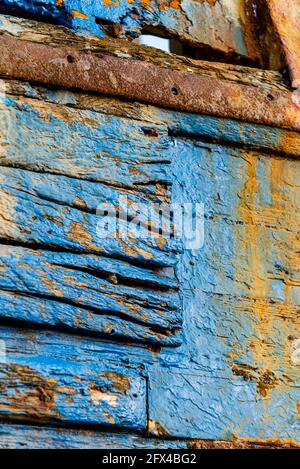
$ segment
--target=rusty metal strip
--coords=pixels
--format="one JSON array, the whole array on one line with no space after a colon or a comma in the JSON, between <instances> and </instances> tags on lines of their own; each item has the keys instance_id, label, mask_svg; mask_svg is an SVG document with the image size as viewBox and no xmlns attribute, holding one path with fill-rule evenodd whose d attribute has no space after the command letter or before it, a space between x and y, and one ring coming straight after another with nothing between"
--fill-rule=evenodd
<instances>
[{"instance_id":1,"label":"rusty metal strip","mask_svg":"<svg viewBox=\"0 0 300 469\"><path fill-rule=\"evenodd\" d=\"M300 55L299 51L300 37L300 0L265 0L268 7L272 21L283 48L290 74L293 88L300 88Z\"/></svg>"},{"instance_id":2,"label":"rusty metal strip","mask_svg":"<svg viewBox=\"0 0 300 469\"><path fill-rule=\"evenodd\" d=\"M264 124L300 131L300 103L291 92L245 85L231 82L221 79L167 68L147 62L108 55L97 55L90 49L85 50L70 46L61 46L16 38L4 32L0 37L0 72L2 76L40 83L80 89L107 95L111 95L178 110L236 119L243 121Z\"/></svg>"}]
</instances>

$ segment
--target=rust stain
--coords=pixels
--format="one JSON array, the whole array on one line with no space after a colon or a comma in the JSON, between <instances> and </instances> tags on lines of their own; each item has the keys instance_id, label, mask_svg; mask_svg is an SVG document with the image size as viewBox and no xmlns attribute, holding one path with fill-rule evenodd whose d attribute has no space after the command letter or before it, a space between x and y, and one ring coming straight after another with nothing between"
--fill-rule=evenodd
<instances>
[{"instance_id":1,"label":"rust stain","mask_svg":"<svg viewBox=\"0 0 300 469\"><path fill-rule=\"evenodd\" d=\"M26 419L45 419L49 417L54 417L59 418L59 415L55 409L55 402L57 397L56 380L52 378L48 379L43 377L33 369L28 366L12 364L6 367L5 371L1 372L6 374L2 379L2 394L5 394L5 403L0 403L0 408L9 411L11 415L18 415L22 414Z\"/></svg>"},{"instance_id":2,"label":"rust stain","mask_svg":"<svg viewBox=\"0 0 300 469\"><path fill-rule=\"evenodd\" d=\"M269 397L269 391L276 387L280 383L277 377L273 371L260 369L251 367L247 365L237 364L233 364L232 369L233 373L237 376L242 376L246 382L247 381L256 382L257 386L257 394L263 397Z\"/></svg>"},{"instance_id":3,"label":"rust stain","mask_svg":"<svg viewBox=\"0 0 300 469\"><path fill-rule=\"evenodd\" d=\"M250 438L246 439L240 439L240 441L247 443L254 443L273 446L278 447L283 447L300 448L300 443L292 439L283 439L277 438L263 439Z\"/></svg>"},{"instance_id":4,"label":"rust stain","mask_svg":"<svg viewBox=\"0 0 300 469\"><path fill-rule=\"evenodd\" d=\"M73 61L67 61L70 54L70 38L66 35L65 45L58 47L47 42L49 24L43 35L43 43L24 40L20 34L16 38L4 33L0 39L0 72L6 76L46 84L64 86L68 88L79 88L103 94L119 96L174 109L237 119L242 121L253 122L297 130L300 130L300 107L292 101L292 94L287 90L270 90L263 86L254 86L231 82L216 77L201 75L201 69L196 73L187 70L181 71L163 66L159 60L156 64L145 61L116 57L116 51L111 50L101 56L92 52L83 40L81 47L72 48ZM32 57L30 61L24 60L24 51ZM118 77L117 83L111 79L112 75ZM134 44L133 49L144 50ZM54 26L53 35L57 30Z\"/></svg>"},{"instance_id":5,"label":"rust stain","mask_svg":"<svg viewBox=\"0 0 300 469\"><path fill-rule=\"evenodd\" d=\"M219 3L219 0L194 0L196 4L197 3L204 4L208 4L212 6L213 6L217 3Z\"/></svg>"},{"instance_id":6,"label":"rust stain","mask_svg":"<svg viewBox=\"0 0 300 469\"><path fill-rule=\"evenodd\" d=\"M117 392L121 394L126 394L126 393L130 388L130 382L128 377L115 372L105 372L100 376L110 380L112 383L113 389Z\"/></svg>"},{"instance_id":7,"label":"rust stain","mask_svg":"<svg viewBox=\"0 0 300 469\"><path fill-rule=\"evenodd\" d=\"M64 224L62 218L58 216L56 217L54 217L50 215L46 214L45 217L47 219L58 226L63 226Z\"/></svg>"}]
</instances>

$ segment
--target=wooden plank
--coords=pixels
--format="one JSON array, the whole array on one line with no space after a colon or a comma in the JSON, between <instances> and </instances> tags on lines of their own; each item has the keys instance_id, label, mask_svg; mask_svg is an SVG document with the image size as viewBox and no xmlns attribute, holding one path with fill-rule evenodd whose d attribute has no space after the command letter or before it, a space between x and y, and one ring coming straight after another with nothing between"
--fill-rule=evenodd
<instances>
[{"instance_id":1,"label":"wooden plank","mask_svg":"<svg viewBox=\"0 0 300 469\"><path fill-rule=\"evenodd\" d=\"M58 428L7 424L0 424L0 445L1 449L183 449L188 448L188 442L184 441L168 440L153 438L147 438L139 435L127 433L115 433L84 430L78 430Z\"/></svg>"},{"instance_id":2,"label":"wooden plank","mask_svg":"<svg viewBox=\"0 0 300 469\"><path fill-rule=\"evenodd\" d=\"M6 346L6 354L0 365L1 385L0 416L7 420L21 420L31 422L59 422L63 424L84 426L93 425L108 427L124 428L141 431L146 428L146 403L145 394L146 390L145 381L138 370L131 369L120 361L116 362L94 359L88 350L81 354L75 340L72 350L68 348L68 341L64 341L61 336L53 336L52 347L56 346L56 354L51 353L51 347L47 350L47 341L44 342L40 332L37 336L41 342L31 343L30 334L24 335L24 329L19 336L18 350L9 331L2 328L0 335Z\"/></svg>"},{"instance_id":3,"label":"wooden plank","mask_svg":"<svg viewBox=\"0 0 300 469\"><path fill-rule=\"evenodd\" d=\"M2 94L0 102L0 110L2 114L3 132L2 137L1 158L2 164L8 164L36 171L42 171L95 181L119 187L130 187L135 189L142 185L159 183L167 185L171 183L168 168L170 161L166 131L158 127L154 136L147 134L140 122L119 119L93 112L76 110L68 107L49 104L30 99L12 99Z\"/></svg>"},{"instance_id":4,"label":"wooden plank","mask_svg":"<svg viewBox=\"0 0 300 469\"><path fill-rule=\"evenodd\" d=\"M104 252L113 256L117 252L126 258L145 260L150 265L173 265L177 261L168 254L168 242L158 237L159 247L151 246L152 240L147 239L147 229L138 246L128 238L124 241L114 239L100 240L103 246L97 245L97 218L94 214L100 202L115 205L119 201L120 205L130 205L129 215L133 216L138 206L141 212L141 221L149 222L146 218L150 204L146 194L150 192L152 202L168 201L169 190L164 188L165 183L170 184L170 177L165 169L170 164L170 157L154 156L158 152L164 152L168 146L166 138L162 137L165 141L161 145L156 142L157 138L145 133L145 127L140 124L134 125L127 137L125 133L117 142L117 146L128 138L127 144L132 146L132 153L138 155L133 162L126 149L125 143L123 170L119 174L119 156L89 158L87 147L96 143L103 154L110 153L110 143L113 139L103 131L102 119L106 120L107 130L111 125L111 118L94 113L94 117L90 116L85 118L88 123L86 129L86 142L82 137L77 141L72 124L64 122L68 113L72 114L71 121L82 118L81 111L71 110L64 107L49 108L42 104L36 108L37 102L32 100L32 106L15 102L10 114L6 105L4 115L6 132L2 134L1 165L11 165L36 171L46 171L47 175L30 173L22 171L4 170L2 178L10 176L13 199L18 199L18 213L14 221L8 219L2 226L2 237L9 237L15 241L41 243L73 249L86 250L92 252ZM145 148L148 156L144 156L145 161L149 158L149 176L146 186L137 184L135 180L137 161ZM30 219L32 234L22 232L22 226L29 223L24 219L29 204L33 212ZM99 179L108 184L131 185L129 192L102 185L95 184ZM138 129L145 138L145 143L136 145L135 137L131 142L131 132L137 133ZM66 141L60 141L58 127L64 126L63 122L67 125L64 135L70 134ZM99 118L99 140L95 128L89 128L91 120ZM54 224L45 235L44 217L50 225L53 219ZM28 192L29 201L20 196L20 191ZM22 127L17 124L28 116L29 120ZM7 195L2 192L2 202L7 205ZM119 182L110 180L108 174L114 174ZM133 188L139 194L145 192L141 197L131 194ZM160 167L163 171L159 179L156 171L160 172ZM43 217L37 215L36 210L43 212ZM16 230L12 229L11 223L16 223ZM95 139L90 138L91 130L95 135ZM47 145L51 140L51 153ZM53 173L59 173L61 177L55 177ZM65 219L65 224L61 225L61 219ZM125 125L133 126L125 120ZM126 172L127 182L123 180ZM145 176L144 166L141 173ZM39 128L39 134L33 130ZM43 139L46 145L40 145ZM81 197L76 193L80 189ZM118 119L114 119L117 127ZM52 115L51 119L44 116ZM67 146L68 152L63 151ZM114 170L112 163L116 165ZM80 178L92 180L87 181Z\"/></svg>"},{"instance_id":5,"label":"wooden plank","mask_svg":"<svg viewBox=\"0 0 300 469\"><path fill-rule=\"evenodd\" d=\"M181 312L179 308L180 303L178 295L173 291L156 290L151 287L147 286L147 280L142 286L131 284L129 279L117 277L114 273L114 281L110 280L110 276L101 275L101 271L91 265L87 267L89 259L83 259L83 263L76 256L44 251L37 251L8 246L0 246L0 262L1 266L0 283L0 288L8 291L45 299L40 305L38 316L44 315L43 306L48 302L47 310L52 309L52 320L58 324L62 321L61 317L65 303L73 306L71 310L75 316L80 316L80 310L75 314L74 307L83 308L87 310L85 317L90 312L95 314L109 314L106 319L113 330L112 317L121 318L123 324L126 320L147 326L145 331L151 336L151 327L156 327L167 335L181 325ZM23 298L20 298L10 310L12 314L11 319L19 316L18 309ZM3 302L7 301L7 297L0 295ZM26 318L30 321L30 313L27 312ZM47 317L44 316L43 324L47 323ZM26 312L26 298L23 308Z\"/></svg>"},{"instance_id":6,"label":"wooden plank","mask_svg":"<svg viewBox=\"0 0 300 469\"><path fill-rule=\"evenodd\" d=\"M127 433L114 433L85 430L79 430L48 427L30 426L4 423L0 427L0 443L1 449L107 449L179 449L277 449L289 449L300 448L296 442L287 441L280 442L275 439L264 440L258 439L246 439L244 440L235 438L230 441L208 440L170 440L163 438L160 439L151 437L146 438L139 435Z\"/></svg>"},{"instance_id":7,"label":"wooden plank","mask_svg":"<svg viewBox=\"0 0 300 469\"><path fill-rule=\"evenodd\" d=\"M150 0L143 4L137 1L130 2L123 0L117 3L112 1L106 2L82 2L78 0L66 0L56 3L51 0L3 0L1 11L7 13L17 14L21 16L44 19L48 22L60 23L76 30L89 31L99 36L119 37L129 39L135 39L145 29L164 36L176 38L184 44L193 44L199 46L199 55L205 56L209 54L216 57L221 53L223 60L247 61L253 63L280 68L280 54L274 46L272 50L267 40L258 42L258 28L259 20L255 15L253 10L246 0L238 0L234 2L223 0L212 1L207 0L199 2L193 1L177 1L157 2Z\"/></svg>"},{"instance_id":8,"label":"wooden plank","mask_svg":"<svg viewBox=\"0 0 300 469\"><path fill-rule=\"evenodd\" d=\"M4 76L70 88L78 88L108 95L120 96L127 99L136 100L179 110L231 118L247 122L260 123L299 131L299 107L297 97L286 87L280 90L250 85L241 85L220 78L212 78L202 74L189 67L184 66L185 72L163 58L163 65L158 64L161 60L142 62L127 51L124 56L117 47L111 49L107 42L101 44L101 40L79 38L65 29L22 20L2 18L3 32L0 43L1 50L0 71ZM24 50L30 59L24 61Z\"/></svg>"},{"instance_id":9,"label":"wooden plank","mask_svg":"<svg viewBox=\"0 0 300 469\"><path fill-rule=\"evenodd\" d=\"M96 95L92 95L77 91L70 91L60 88L47 88L15 80L0 80L1 87L7 95L16 96L22 96L61 105L78 109L90 110L114 116L132 119L140 122L148 135L166 132L173 138L183 138L191 140L204 139L211 142L220 143L224 146L239 146L258 150L268 153L285 155L296 158L300 156L300 133L265 125L244 123L230 119L222 119L215 117L165 110L135 102L122 101L115 98ZM202 72L215 77L219 72L227 80L238 80L238 82L248 84L255 84L260 87L281 87L276 75L259 77L259 73L272 73L258 70L256 75L251 75L252 69L243 72L237 70L227 71L219 68L225 64L207 63L205 69L202 63ZM159 191L143 186L140 190L159 196Z\"/></svg>"},{"instance_id":10,"label":"wooden plank","mask_svg":"<svg viewBox=\"0 0 300 469\"><path fill-rule=\"evenodd\" d=\"M66 330L84 335L90 335L111 340L122 340L126 342L130 342L151 344L160 346L164 345L173 346L181 344L181 337L177 330L173 328L171 331L167 328L158 330L158 327L154 328L145 324L141 324L124 319L112 314L95 312L88 308L85 309L58 301L54 301L47 297L43 298L39 298L18 293L1 290L0 295L1 310L0 315L1 319L21 325L49 328L53 328L57 330Z\"/></svg>"}]
</instances>

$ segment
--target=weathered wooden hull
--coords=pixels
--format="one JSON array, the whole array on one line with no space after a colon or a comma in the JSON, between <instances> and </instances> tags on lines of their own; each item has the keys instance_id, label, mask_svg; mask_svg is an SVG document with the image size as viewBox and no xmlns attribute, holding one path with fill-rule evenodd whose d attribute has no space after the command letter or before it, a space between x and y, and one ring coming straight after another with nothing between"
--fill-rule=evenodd
<instances>
[{"instance_id":1,"label":"weathered wooden hull","mask_svg":"<svg viewBox=\"0 0 300 469\"><path fill-rule=\"evenodd\" d=\"M196 440L216 440L215 446L279 445L298 446L300 441L300 397L299 364L294 356L295 344L300 335L299 318L300 292L299 273L300 172L299 111L293 107L294 126L282 115L279 123L271 99L268 122L257 123L250 115L241 120L216 115L188 113L98 94L19 81L6 77L1 81L0 194L1 221L0 228L0 338L4 351L0 366L0 418L4 423L0 431L0 446L6 448L34 447L181 448L210 445ZM99 241L96 230L98 203L104 201L115 204L121 195L129 197L132 217L138 203L204 203L204 245L199 249L182 249L162 236L152 243L144 239L112 239ZM267 89L280 93L293 104L293 94L271 72L267 82L244 85L235 80L236 87L249 86L263 95Z\"/></svg>"}]
</instances>

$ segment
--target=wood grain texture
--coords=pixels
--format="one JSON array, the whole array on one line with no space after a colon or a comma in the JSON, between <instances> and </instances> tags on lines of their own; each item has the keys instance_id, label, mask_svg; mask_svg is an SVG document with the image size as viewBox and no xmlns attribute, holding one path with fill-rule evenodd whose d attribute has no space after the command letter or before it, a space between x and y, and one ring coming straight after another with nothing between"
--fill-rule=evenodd
<instances>
[{"instance_id":1,"label":"wood grain texture","mask_svg":"<svg viewBox=\"0 0 300 469\"><path fill-rule=\"evenodd\" d=\"M1 204L3 213L0 237L15 242L43 245L49 247L71 250L81 252L102 254L146 264L155 267L167 267L176 265L176 246L172 246L172 242L168 243L168 238L158 235L153 237L148 230L148 219L146 215L149 205L141 199L133 201L120 191L116 198L109 198L109 189L101 195L101 187L97 194L97 185L82 184L79 179L61 177L49 175L40 175L21 169L1 168ZM136 225L129 223L130 211L133 215L140 205L145 212L145 217L139 219L141 225L136 234ZM94 197L98 196L98 205L89 210L88 206L89 192L85 193L85 187L94 189ZM112 224L107 232L102 228L108 219L105 215L104 209L111 210ZM121 216L123 207L125 216ZM118 210L121 215L117 220ZM138 236L139 245L135 242ZM15 141L10 140L13 147ZM129 205L132 209L126 210ZM52 190L54 184L57 188Z\"/></svg>"},{"instance_id":2,"label":"wood grain texture","mask_svg":"<svg viewBox=\"0 0 300 469\"><path fill-rule=\"evenodd\" d=\"M92 43L87 38L76 41L76 36L65 29L35 22L13 19L2 16L2 32L0 44L2 51L0 63L0 69L3 76L21 79L46 84L63 86L70 89L77 88L102 94L119 96L129 99L158 105L162 107L235 119L247 122L261 123L290 129L299 130L299 105L297 97L286 88L280 90L263 86L258 87L234 82L236 79L228 80L199 73L188 67L184 70L177 71L168 60L159 65L146 60L137 60L129 53L111 50L109 45L107 51L99 49L97 39ZM24 50L30 59L24 61Z\"/></svg>"},{"instance_id":3,"label":"wood grain texture","mask_svg":"<svg viewBox=\"0 0 300 469\"><path fill-rule=\"evenodd\" d=\"M5 13L34 18L39 18L45 21L63 25L86 34L89 32L101 37L134 39L145 31L169 37L175 37L183 44L192 44L197 46L198 54L204 56L218 57L228 61L255 63L267 67L280 69L282 62L279 49L269 42L271 38L260 36L260 19L253 7L252 3L246 0L238 0L231 2L224 0L211 1L207 0L200 1L186 0L160 2L155 0L143 1L136 0L132 1L127 0L99 2L83 2L79 0L65 0L59 3L52 0L2 0L1 11Z\"/></svg>"},{"instance_id":4,"label":"wood grain texture","mask_svg":"<svg viewBox=\"0 0 300 469\"><path fill-rule=\"evenodd\" d=\"M36 85L11 79L7 79L0 82L2 88L7 95L14 97L20 96L60 105L62 110L66 108L95 111L106 115L122 118L132 119L141 123L143 131L153 136L158 134L162 136L168 134L173 137L180 136L190 140L197 139L218 143L224 146L235 146L259 150L273 154L279 154L297 158L300 156L300 137L298 132L257 124L244 123L230 119L221 119L216 117L182 112L173 112L152 106L146 106L138 102L131 102L110 97L84 93L79 91L70 91L65 89L52 87L51 89ZM268 79L260 81L257 86L268 86ZM207 64L209 72L214 70L215 65L224 65L222 64ZM143 191L154 193L154 189L144 185ZM275 77L270 78L270 86L277 86ZM161 199L164 195L155 187L155 192ZM249 81L254 83L255 76L249 75Z\"/></svg>"},{"instance_id":5,"label":"wood grain texture","mask_svg":"<svg viewBox=\"0 0 300 469\"><path fill-rule=\"evenodd\" d=\"M124 433L114 433L85 430L78 430L58 428L48 428L44 427L6 424L1 424L0 429L0 445L1 449L113 449L184 449L188 448L188 442L184 441L168 440L144 437L136 434Z\"/></svg>"},{"instance_id":6,"label":"wood grain texture","mask_svg":"<svg viewBox=\"0 0 300 469\"><path fill-rule=\"evenodd\" d=\"M296 443L286 441L285 443L271 439L267 441L262 441L256 440L250 441L238 439L234 439L230 441L210 440L170 440L163 438L143 437L139 435L127 433L114 433L85 430L80 430L11 424L2 424L0 428L0 445L2 449L192 449L251 449L289 449L300 448Z\"/></svg>"},{"instance_id":7,"label":"wood grain texture","mask_svg":"<svg viewBox=\"0 0 300 469\"><path fill-rule=\"evenodd\" d=\"M113 315L115 335L93 333L95 325L101 331L112 318L105 314L85 315L90 305L100 304L97 294L77 298L76 285L69 285L71 267L84 270L78 274L90 289L105 285L106 275L114 272L120 279L120 297L128 293L131 281L131 302L168 296L168 311L176 295L176 281L172 269L159 268L125 254L122 259L109 257L102 252L40 252L40 246L5 246L2 258L4 267L2 281L6 289L11 277L19 287L31 292L13 297L13 291L4 290L1 335L10 358L8 363L36 368L39 363L50 362L46 377L57 371L63 376L71 361L73 367L85 368L89 380L89 370L113 368L123 375L148 381L149 421L137 431L149 431L161 439L178 438L201 438L267 444L278 439L278 444L296 444L299 440L299 366L292 359L293 343L298 338L299 324L299 134L285 130L198 115L170 111L109 98L6 81L8 94L2 108L5 123L11 123L11 134L6 130L1 152L14 148L1 170L5 176L2 183L10 193L42 203L41 197L52 197L51 203L73 204L76 191L69 179L81 182L91 216L95 206L94 182L90 177L64 174L59 167L54 171L27 169L14 162L15 155L22 155L22 137L16 152L14 141L18 128L17 122L28 112L30 116L28 127L39 126L57 142L56 161L61 151L56 135L61 122L53 133L49 122L32 116L42 105L51 121L64 112L83 113L85 117L96 119L99 127L114 124L113 137L126 152L126 160L130 161L129 150L118 134L118 126L128 121L137 134L139 152L157 155L162 150L167 162L167 183L156 194L155 183L126 186L96 181L103 196L115 201L120 190L136 201L183 200L205 203L205 240L203 248L197 251L185 250L180 256L176 271L182 293L183 332L181 346L154 348L148 343L172 345L156 332L151 339L151 328L143 316L134 323L126 309L126 325ZM46 307L43 299L32 294L32 290L50 291L41 282L50 275L58 290L66 288L66 279L60 275L67 272L67 282L77 306L64 304L61 308ZM51 425L71 426L70 415L65 410L60 421L48 415ZM75 416L82 422L97 420L100 411L93 406L87 417ZM38 148L33 130L24 142ZM93 135L95 126L86 126L78 135ZM173 254L160 249L160 266L168 253L168 260ZM5 409L5 419L15 420L15 414ZM36 166L41 162L27 151L27 162L32 157ZM49 436L50 445L59 445L57 438ZM147 129L143 143L140 137L142 127ZM30 411L26 421L34 422L34 414ZM91 280L100 269L101 279ZM70 444L77 444L75 435L70 438ZM55 163L48 157L47 164L52 168ZM109 292L114 291L116 285L109 283ZM129 140L132 133L123 128ZM156 301L156 312L163 310ZM30 445L35 431L27 438ZM130 421L125 427L136 429ZM41 391L33 391L35 400ZM81 434L79 444L86 445ZM63 445L67 445L67 437L63 436ZM148 273L137 283L143 272ZM151 182L151 167L147 176ZM10 268L10 276L3 275ZM78 328L75 336L74 320ZM159 319L164 321L164 310ZM20 442L25 440L18 432ZM39 309L43 302L43 315Z\"/></svg>"},{"instance_id":8,"label":"wood grain texture","mask_svg":"<svg viewBox=\"0 0 300 469\"><path fill-rule=\"evenodd\" d=\"M92 360L91 353L80 354L80 350L74 340L72 349L68 348L68 342L59 337L52 337L52 346L58 346L57 352L53 355L53 348L47 349L47 341L43 340L39 333L39 341L31 342L28 334L21 350L19 345L13 343L13 339L9 332L1 329L1 339L6 343L6 359L0 366L1 382L0 417L12 420L16 419L33 422L60 422L83 426L88 425L95 425L107 427L120 427L141 430L146 428L145 380L140 374L139 370L130 369L121 362Z\"/></svg>"},{"instance_id":9,"label":"wood grain texture","mask_svg":"<svg viewBox=\"0 0 300 469\"><path fill-rule=\"evenodd\" d=\"M151 338L151 326L160 330L167 335L172 333L172 330L181 325L181 315L179 307L179 299L175 292L162 291L147 287L147 280L140 286L127 278L127 282L123 283L121 278L116 282L111 282L108 274L101 274L100 262L96 262L96 267L87 259L79 257L44 251L35 251L17 247L1 246L0 251L1 277L0 286L3 290L44 299L41 303L40 313L43 317L43 304L48 303L48 308L52 309L52 317L56 318L57 325L64 320L60 317L68 306L73 306L73 312L76 307L87 309L85 316L88 316L88 312L93 313L90 317L99 314L108 315L107 326L114 315L122 319L123 324L126 320L145 326ZM15 306L16 316L21 300L20 297ZM24 308L27 298L23 298ZM43 322L47 324L47 316ZM76 315L81 316L79 310ZM112 330L114 323L110 323ZM97 331L96 322L94 330Z\"/></svg>"},{"instance_id":10,"label":"wood grain texture","mask_svg":"<svg viewBox=\"0 0 300 469\"><path fill-rule=\"evenodd\" d=\"M16 294L15 301L11 302L8 293L3 293L3 317L34 324L71 328L78 331L121 339L172 345L180 343L181 316L177 282L174 269L177 262L177 247L157 231L156 238L148 233L149 211L153 209L153 204L170 203L171 185L169 142L166 129L163 125L149 126L145 123L123 119L123 126L119 119L96 112L78 110L59 105L43 103L33 99L16 101L8 96L2 96L3 112L5 123L1 140L0 205L2 209L0 235L2 242L28 247L3 247L3 268L10 271L9 276L4 274L2 288ZM118 228L124 226L124 236L115 232L105 236L98 232L103 216L99 210L104 205L105 209L114 209ZM137 212L140 226L136 233L136 225L127 223L135 219ZM168 223L163 215L160 223Z\"/></svg>"}]
</instances>

